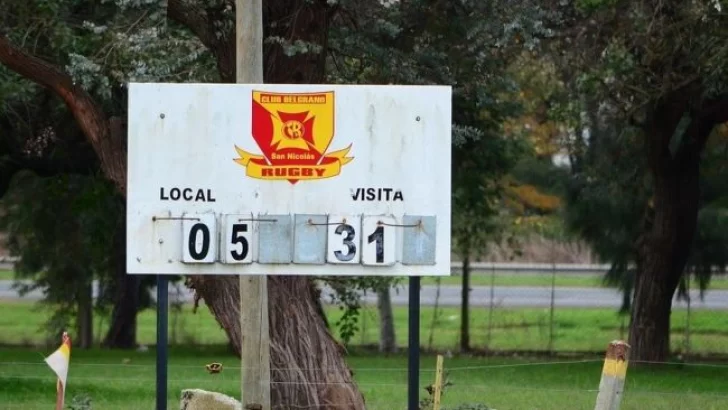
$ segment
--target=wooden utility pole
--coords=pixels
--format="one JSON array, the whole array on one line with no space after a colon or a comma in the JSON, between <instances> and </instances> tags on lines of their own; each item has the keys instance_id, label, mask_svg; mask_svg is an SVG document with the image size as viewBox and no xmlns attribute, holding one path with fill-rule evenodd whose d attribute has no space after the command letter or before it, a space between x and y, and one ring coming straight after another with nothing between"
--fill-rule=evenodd
<instances>
[{"instance_id":1,"label":"wooden utility pole","mask_svg":"<svg viewBox=\"0 0 728 410\"><path fill-rule=\"evenodd\" d=\"M242 402L244 409L271 410L270 382L270 346L267 278L263 275L249 276L241 275L239 283L242 342L241 362ZM263 65L262 46L263 40L262 17L262 0L236 0L236 83L259 84L263 83Z\"/></svg>"}]
</instances>

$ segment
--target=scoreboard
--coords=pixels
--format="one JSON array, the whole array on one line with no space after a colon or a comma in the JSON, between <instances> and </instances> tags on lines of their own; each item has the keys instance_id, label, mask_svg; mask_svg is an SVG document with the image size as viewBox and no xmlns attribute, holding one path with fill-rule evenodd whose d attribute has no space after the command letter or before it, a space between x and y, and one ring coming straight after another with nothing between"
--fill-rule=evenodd
<instances>
[{"instance_id":1,"label":"scoreboard","mask_svg":"<svg viewBox=\"0 0 728 410\"><path fill-rule=\"evenodd\" d=\"M451 88L442 86L406 86L130 83L129 90L127 212L127 269L130 274L349 275L433 276L450 274L451 162Z\"/></svg>"}]
</instances>

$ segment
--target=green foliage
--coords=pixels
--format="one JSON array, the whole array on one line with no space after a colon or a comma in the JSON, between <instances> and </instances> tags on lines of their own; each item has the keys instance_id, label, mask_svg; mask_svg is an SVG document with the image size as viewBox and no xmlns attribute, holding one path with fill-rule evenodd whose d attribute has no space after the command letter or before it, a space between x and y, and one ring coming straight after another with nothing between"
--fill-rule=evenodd
<instances>
[{"instance_id":1,"label":"green foliage","mask_svg":"<svg viewBox=\"0 0 728 410\"><path fill-rule=\"evenodd\" d=\"M359 330L358 324L359 314L359 303L358 302L338 307L345 311L335 324L339 330L339 335L344 345L348 345L353 337Z\"/></svg>"},{"instance_id":2,"label":"green foliage","mask_svg":"<svg viewBox=\"0 0 728 410\"><path fill-rule=\"evenodd\" d=\"M544 158L526 157L515 165L510 174L513 178L522 183L533 185L546 194L565 196L569 177L569 171L563 167L558 167L554 165L551 158Z\"/></svg>"},{"instance_id":3,"label":"green foliage","mask_svg":"<svg viewBox=\"0 0 728 410\"><path fill-rule=\"evenodd\" d=\"M67 406L68 410L91 410L93 409L91 397L89 395L84 393L85 394L78 394L73 396Z\"/></svg>"},{"instance_id":4,"label":"green foliage","mask_svg":"<svg viewBox=\"0 0 728 410\"><path fill-rule=\"evenodd\" d=\"M639 122L648 114L655 101L671 92L693 85L702 89L701 98L723 94L728 90L728 71L725 63L728 59L728 48L725 41L728 37L728 14L724 13L725 0L703 0L687 2L678 0L660 1L641 0L637 1L580 0L573 2L560 2L560 6L550 6L549 23L562 29L563 37L551 45L559 53L550 53L563 75L571 80L569 86L576 103L583 96L588 95L617 109L617 116L627 120Z\"/></svg>"},{"instance_id":5,"label":"green foliage","mask_svg":"<svg viewBox=\"0 0 728 410\"><path fill-rule=\"evenodd\" d=\"M498 182L525 151L527 145L522 138L507 136L503 131L503 122L521 113L521 102L512 97L519 89L507 71L509 59L515 57L525 41L531 47L539 35L547 34L548 30L532 21L530 15L513 2L459 0L444 2L422 0L386 3L340 0L341 17L331 29L328 43L330 51L328 77L331 83L438 85L453 86L452 222L454 244L461 254L483 247L504 230L505 221L499 219L502 188ZM347 329L354 328L353 314L346 316ZM350 282L355 288L360 280L352 278Z\"/></svg>"},{"instance_id":6,"label":"green foliage","mask_svg":"<svg viewBox=\"0 0 728 410\"><path fill-rule=\"evenodd\" d=\"M361 311L361 294L371 290L376 291L380 289L386 289L399 283L402 278L396 277L380 277L373 276L369 277L345 278L347 277L322 277L318 279L330 286L336 291L331 294L331 299L329 303L337 305L343 312L335 323L342 341L347 346L354 335L360 330L359 325L359 318Z\"/></svg>"},{"instance_id":7,"label":"green foliage","mask_svg":"<svg viewBox=\"0 0 728 410\"><path fill-rule=\"evenodd\" d=\"M624 289L623 312L630 308L638 241L643 239L655 211L652 204L653 184L645 141L649 139L651 130L645 125L654 115L655 103L674 93L688 95L697 112L674 112L672 116L687 118L699 114L697 109L703 99L728 93L728 46L728 17L722 9L725 4L723 0L679 1L648 1L577 0L549 4L548 24L560 32L542 56L555 63L559 77L565 80L562 89L551 102L549 116L566 127L562 144L568 150L571 162L571 175L566 186L565 220L568 228L591 244L600 258L611 263L612 267L604 280ZM702 290L712 270L725 265L725 242L714 227L721 226L723 212L709 205L727 192L713 184L717 189L702 194L697 232L687 270L695 273ZM669 148L673 156L686 145L684 134L687 122L683 122L676 129ZM708 155L702 163L703 170L716 168L719 163ZM700 184L711 184L704 171ZM685 278L678 294L685 296Z\"/></svg>"},{"instance_id":8,"label":"green foliage","mask_svg":"<svg viewBox=\"0 0 728 410\"><path fill-rule=\"evenodd\" d=\"M700 211L698 218L698 231L695 238L692 252L688 264L688 268L694 275L702 296L709 285L714 270L724 271L728 265L728 208L720 206L708 206ZM687 298L688 278L684 278L678 290L681 297Z\"/></svg>"},{"instance_id":9,"label":"green foliage","mask_svg":"<svg viewBox=\"0 0 728 410\"><path fill-rule=\"evenodd\" d=\"M50 335L56 335L70 324L72 315L76 313L79 301L90 298L89 292L92 280L100 279L104 282L113 281L114 273L109 257L114 254L113 239L116 230L124 228L123 219L124 212L123 201L107 181L96 177L62 174L54 177L42 178L27 172L17 175L9 191L0 203L5 212L0 218L0 229L8 234L9 252L22 258L15 266L16 278L33 280L30 284L16 285L21 295L35 289L42 289L46 295L44 302L55 307L55 315L51 317L46 325ZM103 304L110 301L102 297L97 302Z\"/></svg>"},{"instance_id":10,"label":"green foliage","mask_svg":"<svg viewBox=\"0 0 728 410\"><path fill-rule=\"evenodd\" d=\"M641 135L631 128L597 127L589 129L589 143L583 151L575 151L572 155L573 160L572 175L567 186L567 204L564 215L567 228L590 244L595 253L603 260L612 264L604 280L609 284L619 286L624 292L622 311L629 309L634 275L633 268L637 257L636 242L643 230L642 220L648 210L648 200L652 194L650 182L647 176L645 156L640 139Z\"/></svg>"},{"instance_id":11,"label":"green foliage","mask_svg":"<svg viewBox=\"0 0 728 410\"><path fill-rule=\"evenodd\" d=\"M390 25L386 25L386 34L375 35L380 28L375 22L364 25L363 35L373 39L360 48L363 60L373 60L363 80L373 82L383 81L408 84L445 84L453 86L453 168L452 173L453 235L460 254L482 246L495 236L499 224L494 219L498 212L498 199L502 191L496 181L510 169L524 148L520 139L505 138L502 131L503 121L520 112L520 104L507 96L517 92L516 84L506 75L506 60L509 55L501 48L509 44L503 39L508 35L507 31L518 23L507 19L517 17L496 13L506 11L494 2L476 2L466 1L434 3L427 1L416 1L388 8Z\"/></svg>"},{"instance_id":12,"label":"green foliage","mask_svg":"<svg viewBox=\"0 0 728 410\"><path fill-rule=\"evenodd\" d=\"M329 81L333 83L354 83L441 84L453 86L453 224L456 243L464 252L479 247L502 230L503 222L498 220L501 190L499 180L525 151L527 145L521 138L504 135L503 123L521 112L521 102L511 97L519 91L508 71L508 60L524 47L533 49L542 37L552 35L540 19L539 8L522 7L525 1L508 2L463 0L440 2L427 0L387 3L341 0L336 2L338 13L329 35ZM0 19L12 42L62 67L97 100L101 102L107 114L124 116L126 102L123 84L128 81L198 82L217 81L220 77L213 57L196 36L166 20L161 0L122 0L95 2L80 0L30 0L14 4ZM229 2L221 0L196 0L220 40L231 37L234 20ZM347 310L347 329L356 329L357 291L383 285L358 278L348 278L336 286L338 300ZM35 87L21 88L14 83L28 83L0 68L0 97L11 96L16 100L38 100ZM322 52L324 45L269 36L264 41L282 45L286 55ZM99 264L100 253L85 255L89 264ZM89 267L86 277L97 269Z\"/></svg>"},{"instance_id":13,"label":"green foliage","mask_svg":"<svg viewBox=\"0 0 728 410\"><path fill-rule=\"evenodd\" d=\"M716 270L724 271L728 263L728 201L728 170L725 165L726 149L728 142L717 133L705 149L701 174L701 201L703 205L698 215L698 228L695 236L687 270L693 274L701 292L701 297L710 282L710 278ZM687 298L688 277L683 279L678 290L679 296Z\"/></svg>"},{"instance_id":14,"label":"green foliage","mask_svg":"<svg viewBox=\"0 0 728 410\"><path fill-rule=\"evenodd\" d=\"M4 10L0 18L0 22L11 42L62 67L80 84L108 108L118 112L125 109L118 96L121 87L128 81L160 81L164 82L213 81L217 79L214 61L200 40L184 30L167 23L166 12L166 0L121 0L94 2L82 0L30 0L22 2L4 2ZM0 66L0 96L5 92L25 92L34 87ZM16 86L9 84L10 80L24 85Z\"/></svg>"},{"instance_id":15,"label":"green foliage","mask_svg":"<svg viewBox=\"0 0 728 410\"><path fill-rule=\"evenodd\" d=\"M568 186L567 204L565 219L568 228L591 244L595 252L604 260L613 264L605 279L607 283L618 285L625 291L622 310L627 311L630 306L630 292L633 284L636 259L636 243L643 230L643 219L653 212L651 203L652 187L645 160L646 154L639 148L641 135L634 128L626 127L616 135L606 132L600 135L593 135L594 142L583 155L576 155L577 162ZM706 289L712 273L717 269L723 270L728 264L728 236L725 229L728 222L728 209L722 201L728 194L727 176L724 164L724 144L708 145L704 158L700 182L703 187L696 235L686 271L693 274L702 293ZM678 293L679 297L686 297L688 276L681 283Z\"/></svg>"},{"instance_id":16,"label":"green foliage","mask_svg":"<svg viewBox=\"0 0 728 410\"><path fill-rule=\"evenodd\" d=\"M599 10L604 8L611 7L617 4L618 0L576 0L575 2L578 9L586 12L595 11Z\"/></svg>"},{"instance_id":17,"label":"green foliage","mask_svg":"<svg viewBox=\"0 0 728 410\"><path fill-rule=\"evenodd\" d=\"M443 410L496 410L484 404L480 403L463 403L453 407L439 407ZM432 410L434 407L434 385L426 386L426 390L430 396L420 400L419 405L419 410ZM449 379L448 371L444 371L441 389L441 398L445 396L445 393L453 383Z\"/></svg>"},{"instance_id":18,"label":"green foliage","mask_svg":"<svg viewBox=\"0 0 728 410\"><path fill-rule=\"evenodd\" d=\"M82 292L86 293L91 279L101 279L96 308L106 314L115 296L117 283L110 259L115 250L111 244L115 232L125 228L123 221L123 200L109 183L91 174L97 171L98 161L63 103L46 91L0 66L0 127L0 172L26 168L40 171L45 178L27 173L16 177L12 191L2 199L8 213L3 218L11 240L11 251L23 258L17 269L19 279L32 279L33 285L19 287L23 292L38 288L48 290L47 303L60 303L57 314L47 323L53 333L66 326L77 307L74 302ZM120 0L93 2L82 0L30 0L25 2L3 2L0 20L4 33L12 43L62 69L87 90L109 115L125 115L126 105L124 86L127 81L209 81L218 79L214 61L199 39L187 31L167 22L165 0ZM141 292L141 308L151 304L147 292ZM5 181L0 181L0 197L5 192Z\"/></svg>"}]
</instances>

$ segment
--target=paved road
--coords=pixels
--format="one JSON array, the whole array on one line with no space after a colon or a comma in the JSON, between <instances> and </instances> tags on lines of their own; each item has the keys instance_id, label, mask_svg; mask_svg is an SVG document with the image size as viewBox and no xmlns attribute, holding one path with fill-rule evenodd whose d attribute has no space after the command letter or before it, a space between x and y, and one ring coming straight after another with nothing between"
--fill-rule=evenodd
<instances>
[{"instance_id":1,"label":"paved road","mask_svg":"<svg viewBox=\"0 0 728 410\"><path fill-rule=\"evenodd\" d=\"M601 288L555 288L555 306L560 307L605 307L618 308L621 303L621 295L617 290ZM551 295L551 288L522 286L520 287L494 287L493 292L493 306L498 307L550 307ZM728 291L722 290L714 290L706 293L704 300L700 300L697 291L693 293L693 300L692 307L696 309L728 309ZM12 281L0 280L0 300L39 300L42 296L42 291L34 291L21 298L12 287ZM461 298L461 289L457 286L441 286L439 301L441 306L459 306ZM489 287L476 286L471 289L471 306L488 307L491 302L491 291ZM192 293L182 285L170 285L170 299L192 301ZM408 305L408 292L406 287L400 286L392 290L392 297L394 305ZM421 293L421 305L434 305L436 298L436 288L432 286L423 286ZM364 294L365 303L376 304L376 294ZM330 300L331 290L325 288L322 296L326 302ZM685 301L673 301L673 307L686 307Z\"/></svg>"}]
</instances>

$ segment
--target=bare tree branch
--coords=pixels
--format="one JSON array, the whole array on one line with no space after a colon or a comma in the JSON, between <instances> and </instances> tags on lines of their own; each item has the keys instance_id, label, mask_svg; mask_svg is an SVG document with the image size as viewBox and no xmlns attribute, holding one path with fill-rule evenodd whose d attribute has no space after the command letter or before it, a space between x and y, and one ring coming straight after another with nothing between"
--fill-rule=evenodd
<instances>
[{"instance_id":1,"label":"bare tree branch","mask_svg":"<svg viewBox=\"0 0 728 410\"><path fill-rule=\"evenodd\" d=\"M126 158L126 146L122 135L116 135L112 136L109 122L101 108L89 93L75 83L69 75L56 66L13 46L5 36L0 36L0 63L22 76L38 84L51 90L64 101L76 120L78 125L86 136L99 157L106 174L117 186L121 192L125 194L126 188L125 162Z\"/></svg>"}]
</instances>

